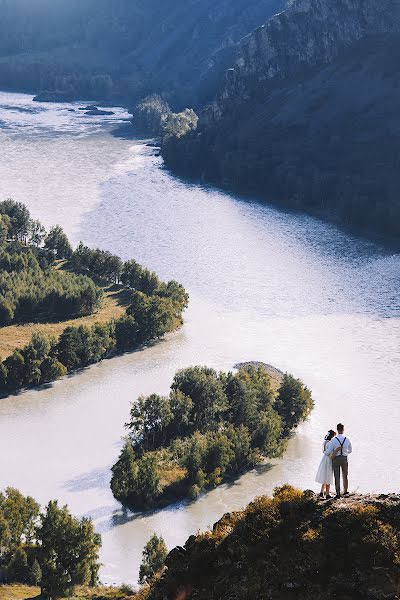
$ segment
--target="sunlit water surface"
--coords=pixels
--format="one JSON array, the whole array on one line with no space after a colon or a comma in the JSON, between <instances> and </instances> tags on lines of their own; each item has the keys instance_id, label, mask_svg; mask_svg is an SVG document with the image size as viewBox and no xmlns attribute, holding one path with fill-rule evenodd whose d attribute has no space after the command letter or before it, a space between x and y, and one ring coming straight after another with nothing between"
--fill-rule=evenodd
<instances>
[{"instance_id":1,"label":"sunlit water surface","mask_svg":"<svg viewBox=\"0 0 400 600\"><path fill-rule=\"evenodd\" d=\"M56 497L78 515L90 515L103 538L101 579L106 583L136 582L143 546L154 530L164 536L169 547L183 543L189 535L213 523L226 512L243 506L250 500L284 482L317 490L314 477L320 458L321 436L339 420L345 423L354 445L350 468L352 490L387 492L400 489L399 461L400 451L399 419L400 347L399 290L400 258L397 252L358 238L306 216L288 213L211 188L180 181L165 170L152 147L111 133L128 115L120 108L113 117L90 117L70 105L33 103L30 96L1 93L0 98L0 196L23 201L46 226L60 222L75 243L80 241L115 252L125 259L134 257L164 278L174 278L184 283L192 298L183 329L150 348L100 364L41 391L32 391L0 401L0 489L11 484L44 503ZM230 485L224 485L191 504L183 503L145 516L122 511L109 490L110 468L118 455L130 404L140 393L166 393L175 370L195 363L228 370L241 360L262 360L301 377L312 389L316 404L310 420L298 429L283 459L249 473Z\"/></svg>"}]
</instances>

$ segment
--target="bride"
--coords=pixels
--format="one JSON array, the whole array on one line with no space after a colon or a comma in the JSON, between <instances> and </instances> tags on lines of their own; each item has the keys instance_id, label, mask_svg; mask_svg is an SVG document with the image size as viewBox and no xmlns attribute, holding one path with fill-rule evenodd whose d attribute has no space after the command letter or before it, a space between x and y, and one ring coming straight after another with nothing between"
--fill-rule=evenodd
<instances>
[{"instance_id":1,"label":"bride","mask_svg":"<svg viewBox=\"0 0 400 600\"><path fill-rule=\"evenodd\" d=\"M330 487L333 482L333 472L332 457L325 454L326 449L330 441L336 434L336 432L332 430L329 430L328 434L325 436L323 446L323 456L320 463L316 476L315 481L321 484L321 490L319 496L324 498L324 493L327 499L332 498L330 494Z\"/></svg>"}]
</instances>

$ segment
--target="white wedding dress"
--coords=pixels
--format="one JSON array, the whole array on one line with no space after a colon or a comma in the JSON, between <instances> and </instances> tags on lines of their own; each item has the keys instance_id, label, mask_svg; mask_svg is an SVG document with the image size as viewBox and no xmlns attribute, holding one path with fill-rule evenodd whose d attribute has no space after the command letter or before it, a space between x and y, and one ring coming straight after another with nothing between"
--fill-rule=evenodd
<instances>
[{"instance_id":1,"label":"white wedding dress","mask_svg":"<svg viewBox=\"0 0 400 600\"><path fill-rule=\"evenodd\" d=\"M318 483L331 485L333 482L333 467L331 458L327 455L323 454L316 476L315 481ZM323 448L324 453L330 441L324 441Z\"/></svg>"}]
</instances>

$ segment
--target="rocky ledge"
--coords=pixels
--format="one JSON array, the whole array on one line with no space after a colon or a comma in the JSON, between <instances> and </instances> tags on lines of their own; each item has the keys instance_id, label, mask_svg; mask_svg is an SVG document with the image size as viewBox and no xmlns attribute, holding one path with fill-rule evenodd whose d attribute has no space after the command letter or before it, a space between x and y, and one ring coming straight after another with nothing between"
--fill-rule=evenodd
<instances>
[{"instance_id":1,"label":"rocky ledge","mask_svg":"<svg viewBox=\"0 0 400 600\"><path fill-rule=\"evenodd\" d=\"M360 599L381 600L398 598L400 589L400 495L354 495L343 500L322 501L311 491L302 492L287 485L276 489L273 498L263 496L255 499L245 510L226 514L210 531L190 537L184 546L176 548L169 554L164 572L150 590L149 600L183 600L187 599L206 600L321 600L332 599L351 600Z\"/></svg>"}]
</instances>

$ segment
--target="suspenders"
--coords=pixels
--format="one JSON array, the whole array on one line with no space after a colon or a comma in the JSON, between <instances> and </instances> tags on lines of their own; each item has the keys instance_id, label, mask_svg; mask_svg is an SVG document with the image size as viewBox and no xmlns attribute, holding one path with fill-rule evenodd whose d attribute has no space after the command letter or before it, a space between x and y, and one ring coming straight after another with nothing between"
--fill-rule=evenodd
<instances>
[{"instance_id":1,"label":"suspenders","mask_svg":"<svg viewBox=\"0 0 400 600\"><path fill-rule=\"evenodd\" d=\"M347 438L345 437L343 441L344 442L340 442L340 441L336 436L335 438L338 442L340 446L341 450L340 448L340 454L342 457L343 453L343 447L345 442Z\"/></svg>"}]
</instances>

